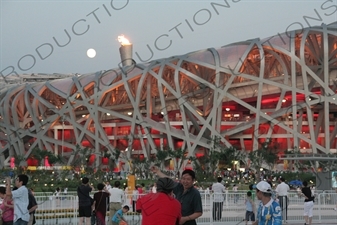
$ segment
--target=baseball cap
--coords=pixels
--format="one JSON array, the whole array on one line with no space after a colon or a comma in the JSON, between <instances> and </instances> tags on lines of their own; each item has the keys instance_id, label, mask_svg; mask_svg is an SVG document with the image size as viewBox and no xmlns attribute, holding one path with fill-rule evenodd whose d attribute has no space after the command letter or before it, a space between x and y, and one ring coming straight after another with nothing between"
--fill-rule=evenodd
<instances>
[{"instance_id":1,"label":"baseball cap","mask_svg":"<svg viewBox=\"0 0 337 225\"><path fill-rule=\"evenodd\" d=\"M270 184L265 181L261 181L256 185L256 189L257 189L262 192L267 193L272 193L272 190Z\"/></svg>"}]
</instances>

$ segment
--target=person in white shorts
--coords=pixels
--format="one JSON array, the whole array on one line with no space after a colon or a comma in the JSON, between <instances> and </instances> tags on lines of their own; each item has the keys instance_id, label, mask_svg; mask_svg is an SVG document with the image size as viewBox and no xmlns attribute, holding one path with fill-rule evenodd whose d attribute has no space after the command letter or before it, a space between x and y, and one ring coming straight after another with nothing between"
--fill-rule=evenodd
<instances>
[{"instance_id":1,"label":"person in white shorts","mask_svg":"<svg viewBox=\"0 0 337 225\"><path fill-rule=\"evenodd\" d=\"M305 225L311 225L312 223L313 212L314 202L314 196L313 198L312 193L311 191L309 186L308 188L308 184L307 181L304 181L303 184L302 193L305 199L304 202L304 213Z\"/></svg>"}]
</instances>

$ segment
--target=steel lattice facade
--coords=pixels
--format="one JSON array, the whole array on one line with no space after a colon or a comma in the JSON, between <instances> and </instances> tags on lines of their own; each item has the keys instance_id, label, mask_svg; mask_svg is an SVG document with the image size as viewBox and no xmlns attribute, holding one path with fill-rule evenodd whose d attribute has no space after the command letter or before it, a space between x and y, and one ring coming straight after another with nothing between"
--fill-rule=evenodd
<instances>
[{"instance_id":1,"label":"steel lattice facade","mask_svg":"<svg viewBox=\"0 0 337 225\"><path fill-rule=\"evenodd\" d=\"M172 149L187 148L189 157L203 153L204 149L209 147L211 137L218 136L225 145L248 151L259 149L259 144L267 140L277 144L281 151L298 147L302 152L327 153L336 151L337 118L336 97L337 81L337 23L333 23L280 34L262 40L256 39L239 42L216 49L212 48L183 55L153 61L146 64L137 64L118 69L41 82L31 82L13 85L7 85L0 89L0 132L0 167L8 165L10 156L16 154L29 156L34 148L38 147L65 156L70 164L72 150L77 144L92 148L100 155L104 147L114 152L115 147L122 149L134 149L128 154L140 154L145 157L155 154L158 147L168 146Z\"/></svg>"}]
</instances>

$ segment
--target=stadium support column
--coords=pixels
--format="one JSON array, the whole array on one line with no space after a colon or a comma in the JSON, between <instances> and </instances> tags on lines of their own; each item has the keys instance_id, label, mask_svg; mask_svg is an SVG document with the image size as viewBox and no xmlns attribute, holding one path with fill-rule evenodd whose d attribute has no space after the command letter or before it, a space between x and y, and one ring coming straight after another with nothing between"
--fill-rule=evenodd
<instances>
[{"instance_id":1,"label":"stadium support column","mask_svg":"<svg viewBox=\"0 0 337 225\"><path fill-rule=\"evenodd\" d=\"M224 101L222 97L221 101L222 102L218 105L216 117L216 122L215 126L216 131L220 133L221 131L221 123L223 119L223 106L222 108ZM214 94L215 97L213 98L214 104L215 106L216 104L216 103L222 95L220 89L216 89L216 94ZM224 77L220 77L219 72L216 73L218 81L217 84L218 88L220 85L225 83Z\"/></svg>"},{"instance_id":2,"label":"stadium support column","mask_svg":"<svg viewBox=\"0 0 337 225\"><path fill-rule=\"evenodd\" d=\"M324 113L324 124L325 130L324 134L325 142L324 148L325 146L325 153L329 155L331 147L332 142L330 142L330 111L330 104L331 104L327 97L330 96L334 96L335 92L328 89L322 88L324 90L323 98L324 101L323 105ZM323 55L324 53L323 61L324 79L323 79L326 84L329 84L330 80L330 66L329 55L330 51L329 46L329 38L327 30L326 25L322 25L324 28L325 32L323 32ZM315 145L314 149L312 146L312 151L313 153L317 153L317 149ZM316 166L318 166L318 162L316 162ZM329 92L330 93L324 93L326 92L324 91ZM304 42L303 45L304 47Z\"/></svg>"},{"instance_id":3,"label":"stadium support column","mask_svg":"<svg viewBox=\"0 0 337 225\"><path fill-rule=\"evenodd\" d=\"M293 140L293 147L297 147L300 148L299 141L299 139L297 131L297 127L295 123L296 122L297 122L297 102L296 90L292 90L291 92L292 104L291 102L292 105L288 112L292 114L292 120ZM291 57L291 63L290 61L291 69L291 83L293 87L296 87L297 83L296 77L296 64L295 57ZM296 45L295 41L296 39L296 35L293 31L289 34L290 36L290 50L292 54L296 55L295 50ZM290 123L288 125L290 128Z\"/></svg>"},{"instance_id":4,"label":"stadium support column","mask_svg":"<svg viewBox=\"0 0 337 225\"><path fill-rule=\"evenodd\" d=\"M251 149L249 150L253 151L257 149L254 149L255 135L255 126L253 123L252 127L252 131L251 142Z\"/></svg>"},{"instance_id":5,"label":"stadium support column","mask_svg":"<svg viewBox=\"0 0 337 225\"><path fill-rule=\"evenodd\" d=\"M150 118L153 112L153 108L155 107L155 98L151 95L152 91L152 82L151 80L152 76L148 75L146 85L146 89L147 91L146 96L147 94L146 103L146 107L147 117Z\"/></svg>"},{"instance_id":6,"label":"stadium support column","mask_svg":"<svg viewBox=\"0 0 337 225\"><path fill-rule=\"evenodd\" d=\"M58 133L56 128L54 126L54 139L57 140L58 140ZM56 142L56 144L54 146L54 154L57 155L58 153L58 142Z\"/></svg>"},{"instance_id":7,"label":"stadium support column","mask_svg":"<svg viewBox=\"0 0 337 225\"><path fill-rule=\"evenodd\" d=\"M152 97L152 76L148 75L147 77L146 88L147 92L146 95L147 95L146 102L146 107L147 117L150 118L151 118L153 113L153 109L155 106L155 99L153 95ZM147 141L145 147L145 149L149 151L148 153L149 157L151 153L150 147L149 136L147 136Z\"/></svg>"}]
</instances>

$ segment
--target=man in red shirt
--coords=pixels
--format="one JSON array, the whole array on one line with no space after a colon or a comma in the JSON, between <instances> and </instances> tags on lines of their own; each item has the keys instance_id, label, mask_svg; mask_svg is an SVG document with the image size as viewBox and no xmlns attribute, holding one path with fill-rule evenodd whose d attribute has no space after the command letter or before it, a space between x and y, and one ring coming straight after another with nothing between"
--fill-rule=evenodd
<instances>
[{"instance_id":1,"label":"man in red shirt","mask_svg":"<svg viewBox=\"0 0 337 225\"><path fill-rule=\"evenodd\" d=\"M141 198L137 202L137 207L136 205L137 212L142 212L142 225L155 225L159 224L164 225L178 225L181 217L181 206L180 202L173 197L173 189L177 184L170 178L165 177L163 178L159 178L156 183L157 187L157 193L152 193L148 194Z\"/></svg>"},{"instance_id":2,"label":"man in red shirt","mask_svg":"<svg viewBox=\"0 0 337 225\"><path fill-rule=\"evenodd\" d=\"M145 193L144 194L143 189L141 185L137 185L138 195L139 193L139 198L143 196Z\"/></svg>"}]
</instances>

